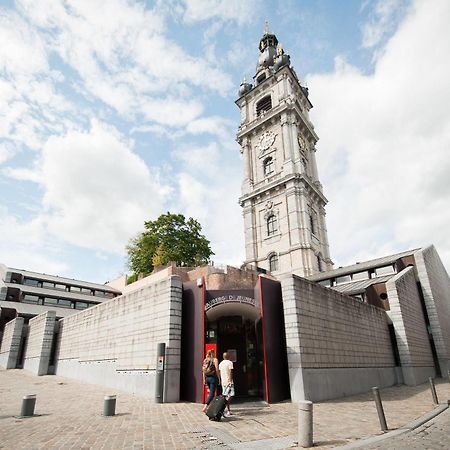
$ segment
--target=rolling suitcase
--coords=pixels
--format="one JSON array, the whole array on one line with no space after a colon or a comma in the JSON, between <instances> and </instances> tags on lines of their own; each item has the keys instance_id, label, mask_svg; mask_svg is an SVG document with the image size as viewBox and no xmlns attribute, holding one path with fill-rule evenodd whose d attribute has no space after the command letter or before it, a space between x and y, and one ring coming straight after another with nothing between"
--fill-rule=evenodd
<instances>
[{"instance_id":1,"label":"rolling suitcase","mask_svg":"<svg viewBox=\"0 0 450 450\"><path fill-rule=\"evenodd\" d=\"M208 406L207 411L206 409L206 414L209 418L209 420L220 421L223 415L226 405L226 400L224 396L220 395L215 397L214 398Z\"/></svg>"}]
</instances>

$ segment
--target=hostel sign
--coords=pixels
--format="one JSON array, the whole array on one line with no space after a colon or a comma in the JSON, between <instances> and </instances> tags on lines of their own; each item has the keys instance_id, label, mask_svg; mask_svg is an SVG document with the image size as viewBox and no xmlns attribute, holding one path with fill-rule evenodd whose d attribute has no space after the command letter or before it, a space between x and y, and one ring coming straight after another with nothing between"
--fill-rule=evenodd
<instances>
[{"instance_id":1,"label":"hostel sign","mask_svg":"<svg viewBox=\"0 0 450 450\"><path fill-rule=\"evenodd\" d=\"M257 303L255 299L247 296L241 295L223 295L218 297L210 299L205 303L205 311L207 311L213 307L221 304L230 303L236 303L247 304L257 308Z\"/></svg>"}]
</instances>

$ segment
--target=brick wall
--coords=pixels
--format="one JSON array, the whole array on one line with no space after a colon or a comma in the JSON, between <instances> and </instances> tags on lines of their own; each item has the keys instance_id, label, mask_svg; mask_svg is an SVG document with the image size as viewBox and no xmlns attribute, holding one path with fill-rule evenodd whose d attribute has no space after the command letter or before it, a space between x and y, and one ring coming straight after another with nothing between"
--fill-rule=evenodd
<instances>
[{"instance_id":1,"label":"brick wall","mask_svg":"<svg viewBox=\"0 0 450 450\"><path fill-rule=\"evenodd\" d=\"M49 363L53 340L55 327L56 313L55 311L48 311L29 320L28 335L24 352L24 363L23 368L37 375L46 375L48 372Z\"/></svg>"},{"instance_id":2,"label":"brick wall","mask_svg":"<svg viewBox=\"0 0 450 450\"><path fill-rule=\"evenodd\" d=\"M7 369L12 369L16 368L19 351L24 321L23 317L19 317L9 322L5 326L0 348L0 367Z\"/></svg>"},{"instance_id":3,"label":"brick wall","mask_svg":"<svg viewBox=\"0 0 450 450\"><path fill-rule=\"evenodd\" d=\"M416 385L427 381L428 377L435 375L433 358L428 336L419 293L417 286L415 271L414 267L408 267L389 280L386 284L386 287L390 305L390 315L395 331L404 380L405 384Z\"/></svg>"},{"instance_id":4,"label":"brick wall","mask_svg":"<svg viewBox=\"0 0 450 450\"><path fill-rule=\"evenodd\" d=\"M157 352L157 343L166 343L166 384L165 401L177 401L179 397L180 348L181 326L181 298L182 288L181 279L176 276L170 276L156 282L144 286L141 282L137 289L62 320L59 335L56 369L57 374L115 387L154 398L154 387Z\"/></svg>"},{"instance_id":5,"label":"brick wall","mask_svg":"<svg viewBox=\"0 0 450 450\"><path fill-rule=\"evenodd\" d=\"M450 369L450 279L434 246L430 246L417 252L414 254L419 279L421 284L425 302L428 313L433 339L435 344L440 366L441 373L444 377Z\"/></svg>"},{"instance_id":6,"label":"brick wall","mask_svg":"<svg viewBox=\"0 0 450 450\"><path fill-rule=\"evenodd\" d=\"M307 399L315 401L363 392L373 386L384 386L396 383L394 358L390 339L386 314L382 309L360 302L355 299L296 276L288 276L282 280L282 285L288 357L292 399L296 400Z\"/></svg>"}]
</instances>

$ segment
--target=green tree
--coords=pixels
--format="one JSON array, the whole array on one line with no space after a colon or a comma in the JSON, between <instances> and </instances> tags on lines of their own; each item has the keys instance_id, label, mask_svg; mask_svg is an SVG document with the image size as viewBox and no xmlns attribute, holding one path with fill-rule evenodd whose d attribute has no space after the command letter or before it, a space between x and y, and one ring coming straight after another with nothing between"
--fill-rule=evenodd
<instances>
[{"instance_id":1,"label":"green tree","mask_svg":"<svg viewBox=\"0 0 450 450\"><path fill-rule=\"evenodd\" d=\"M210 247L210 243L201 232L201 224L196 220L190 217L187 222L183 214L172 214L168 212L159 216L157 220L145 222L145 231L133 238L127 246L128 260L128 267L136 274L150 274L155 266L164 265L172 261L182 266L197 266L207 263L213 253Z\"/></svg>"}]
</instances>

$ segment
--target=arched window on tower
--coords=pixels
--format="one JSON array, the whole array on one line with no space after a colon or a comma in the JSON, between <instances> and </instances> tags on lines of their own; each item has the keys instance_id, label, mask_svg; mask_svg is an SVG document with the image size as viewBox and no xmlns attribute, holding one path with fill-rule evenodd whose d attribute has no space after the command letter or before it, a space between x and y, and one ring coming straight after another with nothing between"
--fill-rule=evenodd
<instances>
[{"instance_id":1,"label":"arched window on tower","mask_svg":"<svg viewBox=\"0 0 450 450\"><path fill-rule=\"evenodd\" d=\"M269 270L270 272L274 272L278 270L278 255L274 254L272 254L269 258Z\"/></svg>"},{"instance_id":2,"label":"arched window on tower","mask_svg":"<svg viewBox=\"0 0 450 450\"><path fill-rule=\"evenodd\" d=\"M322 272L322 262L320 254L318 254L317 256L316 254L317 262L317 267L319 272Z\"/></svg>"},{"instance_id":3,"label":"arched window on tower","mask_svg":"<svg viewBox=\"0 0 450 450\"><path fill-rule=\"evenodd\" d=\"M271 96L269 95L260 100L256 105L256 115L259 116L263 113L271 109L272 107Z\"/></svg>"},{"instance_id":4,"label":"arched window on tower","mask_svg":"<svg viewBox=\"0 0 450 450\"><path fill-rule=\"evenodd\" d=\"M274 171L274 163L273 158L269 157L264 161L264 175L267 176L273 173Z\"/></svg>"},{"instance_id":5,"label":"arched window on tower","mask_svg":"<svg viewBox=\"0 0 450 450\"><path fill-rule=\"evenodd\" d=\"M277 220L274 214L271 214L267 219L267 234L268 236L272 236L275 235L278 230L278 227Z\"/></svg>"},{"instance_id":6,"label":"arched window on tower","mask_svg":"<svg viewBox=\"0 0 450 450\"><path fill-rule=\"evenodd\" d=\"M317 236L318 229L317 224L317 213L313 210L311 212L309 216L310 222L310 227L311 233L315 236Z\"/></svg>"}]
</instances>

